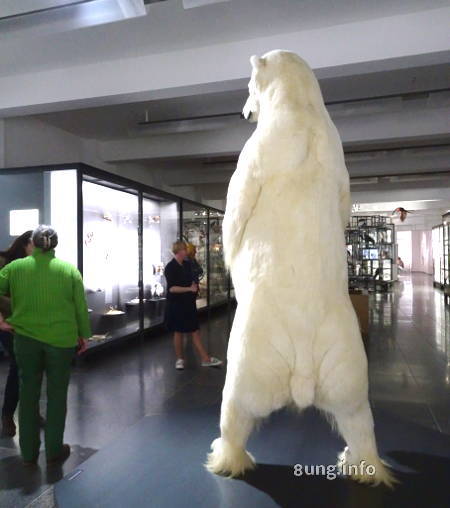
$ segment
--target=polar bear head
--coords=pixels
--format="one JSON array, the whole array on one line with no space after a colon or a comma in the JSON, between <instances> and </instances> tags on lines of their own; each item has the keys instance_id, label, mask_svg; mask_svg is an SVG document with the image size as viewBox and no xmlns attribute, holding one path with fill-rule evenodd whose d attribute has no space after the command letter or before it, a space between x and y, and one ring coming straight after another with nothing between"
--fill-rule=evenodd
<instances>
[{"instance_id":1,"label":"polar bear head","mask_svg":"<svg viewBox=\"0 0 450 508\"><path fill-rule=\"evenodd\" d=\"M260 57L253 56L249 59L252 66L252 72L248 87L249 95L242 112L243 117L252 122L258 122L262 108L270 108L281 102L293 108L301 108L307 106L311 106L322 114L325 110L322 96L318 82L308 64L295 53L283 50L274 50Z\"/></svg>"}]
</instances>

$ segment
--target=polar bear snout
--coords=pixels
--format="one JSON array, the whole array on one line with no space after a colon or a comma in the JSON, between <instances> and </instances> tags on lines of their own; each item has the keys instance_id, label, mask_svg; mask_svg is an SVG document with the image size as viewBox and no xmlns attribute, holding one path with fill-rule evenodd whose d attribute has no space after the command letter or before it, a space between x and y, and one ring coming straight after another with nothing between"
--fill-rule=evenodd
<instances>
[{"instance_id":1,"label":"polar bear snout","mask_svg":"<svg viewBox=\"0 0 450 508\"><path fill-rule=\"evenodd\" d=\"M259 107L258 101L251 95L250 95L247 100L243 108L242 113L242 117L248 121L254 123L252 122L257 122L258 119Z\"/></svg>"}]
</instances>

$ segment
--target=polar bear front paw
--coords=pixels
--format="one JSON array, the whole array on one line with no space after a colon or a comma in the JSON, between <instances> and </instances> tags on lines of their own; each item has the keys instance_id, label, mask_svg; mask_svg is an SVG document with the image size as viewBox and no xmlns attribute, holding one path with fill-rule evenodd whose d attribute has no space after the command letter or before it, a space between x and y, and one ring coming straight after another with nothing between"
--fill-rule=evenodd
<instances>
[{"instance_id":1,"label":"polar bear front paw","mask_svg":"<svg viewBox=\"0 0 450 508\"><path fill-rule=\"evenodd\" d=\"M205 466L209 471L215 474L231 477L241 476L246 470L254 469L255 465L255 461L251 454L242 448L236 447L225 441L221 438L216 438L211 445L212 452L208 454L208 457Z\"/></svg>"}]
</instances>

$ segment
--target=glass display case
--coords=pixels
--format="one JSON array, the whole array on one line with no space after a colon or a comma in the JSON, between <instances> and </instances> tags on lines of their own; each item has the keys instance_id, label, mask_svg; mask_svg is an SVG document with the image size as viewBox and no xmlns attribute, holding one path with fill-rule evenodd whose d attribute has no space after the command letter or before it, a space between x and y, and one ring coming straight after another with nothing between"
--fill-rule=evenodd
<instances>
[{"instance_id":1,"label":"glass display case","mask_svg":"<svg viewBox=\"0 0 450 508\"><path fill-rule=\"evenodd\" d=\"M229 289L229 283L228 274L225 266L223 254L222 229L223 213L210 211L209 220L209 254L210 294L210 305L222 304L227 302Z\"/></svg>"},{"instance_id":2,"label":"glass display case","mask_svg":"<svg viewBox=\"0 0 450 508\"><path fill-rule=\"evenodd\" d=\"M166 296L165 266L172 258L172 243L181 238L195 246L197 250L196 258L203 272L200 278L200 291L197 303L199 310L207 310L212 305L229 304L228 275L223 264L221 226L224 212L176 196L110 173L80 163L48 167L4 169L0 171L0 249L7 248L17 236L41 223L51 223L58 232L59 240L56 255L78 267L83 275L93 334L89 341L89 350L95 349L119 339L135 336L164 323Z\"/></svg>"},{"instance_id":3,"label":"glass display case","mask_svg":"<svg viewBox=\"0 0 450 508\"><path fill-rule=\"evenodd\" d=\"M450 285L450 225L446 224L442 224L432 228L432 243L433 265L433 279L435 285L443 289Z\"/></svg>"},{"instance_id":4,"label":"glass display case","mask_svg":"<svg viewBox=\"0 0 450 508\"><path fill-rule=\"evenodd\" d=\"M14 240L18 236L28 230L32 230L39 224L51 223L58 232L59 242L56 250L58 257L77 266L78 255L77 232L77 172L75 168L58 171L43 170L39 171L27 171L17 170L11 171L1 170L0 175L0 188L1 192L0 207L0 250L5 250Z\"/></svg>"},{"instance_id":5,"label":"glass display case","mask_svg":"<svg viewBox=\"0 0 450 508\"><path fill-rule=\"evenodd\" d=\"M166 303L166 291L167 287L163 269L172 258L172 245L179 237L179 202L172 200L166 199L153 195L144 194L143 201L143 293L144 315L144 327L146 328L163 323Z\"/></svg>"},{"instance_id":6,"label":"glass display case","mask_svg":"<svg viewBox=\"0 0 450 508\"><path fill-rule=\"evenodd\" d=\"M362 286L368 287L369 283L380 281L386 283L390 283L397 279L397 268L396 263L397 251L395 237L395 227L385 216L352 216L345 232L349 281L349 285L354 288Z\"/></svg>"},{"instance_id":7,"label":"glass display case","mask_svg":"<svg viewBox=\"0 0 450 508\"><path fill-rule=\"evenodd\" d=\"M182 236L184 241L194 246L196 250L196 259L203 272L199 278L199 291L197 299L197 309L203 309L208 307L208 284L209 280L208 265L208 246L209 232L208 228L209 212L207 208L194 204L190 202L184 201L183 206L182 220L183 228Z\"/></svg>"},{"instance_id":8,"label":"glass display case","mask_svg":"<svg viewBox=\"0 0 450 508\"><path fill-rule=\"evenodd\" d=\"M104 341L139 332L139 276L138 195L88 181L83 181L82 187L83 199L83 274L93 334L90 341Z\"/></svg>"}]
</instances>

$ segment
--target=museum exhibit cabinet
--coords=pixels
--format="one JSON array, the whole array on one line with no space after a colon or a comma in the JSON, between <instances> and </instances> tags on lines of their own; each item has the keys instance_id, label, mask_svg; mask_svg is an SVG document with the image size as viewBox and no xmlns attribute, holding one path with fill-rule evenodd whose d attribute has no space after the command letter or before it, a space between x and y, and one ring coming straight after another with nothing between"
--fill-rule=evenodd
<instances>
[{"instance_id":1,"label":"museum exhibit cabinet","mask_svg":"<svg viewBox=\"0 0 450 508\"><path fill-rule=\"evenodd\" d=\"M397 252L395 233L395 226L387 216L352 216L345 232L346 243L349 284L353 288L374 286L375 288L379 287L376 283L390 284L397 279L397 268L396 264Z\"/></svg>"},{"instance_id":2,"label":"museum exhibit cabinet","mask_svg":"<svg viewBox=\"0 0 450 508\"><path fill-rule=\"evenodd\" d=\"M434 285L442 289L448 289L450 285L450 224L442 224L432 228L432 242L433 264L433 277Z\"/></svg>"},{"instance_id":3,"label":"museum exhibit cabinet","mask_svg":"<svg viewBox=\"0 0 450 508\"><path fill-rule=\"evenodd\" d=\"M164 320L167 287L163 269L172 258L172 243L180 237L180 205L178 201L172 198L159 196L155 194L145 193L143 197L143 284L144 328L162 324Z\"/></svg>"},{"instance_id":4,"label":"museum exhibit cabinet","mask_svg":"<svg viewBox=\"0 0 450 508\"><path fill-rule=\"evenodd\" d=\"M197 300L197 308L202 309L208 307L208 291L209 281L208 258L208 222L209 214L206 207L184 200L182 214L182 239L196 247L196 259L201 269L199 276L199 292Z\"/></svg>"},{"instance_id":5,"label":"museum exhibit cabinet","mask_svg":"<svg viewBox=\"0 0 450 508\"><path fill-rule=\"evenodd\" d=\"M56 251L58 257L78 266L83 275L93 334L89 341L89 349L100 347L115 341L137 335L164 323L166 296L165 266L172 259L171 244L180 237L197 247L197 260L202 270L197 307L202 311L230 302L230 279L223 263L221 227L223 212L100 170L84 164L0 170L0 249L6 248L15 237L41 223L51 223L59 234L59 244Z\"/></svg>"},{"instance_id":6,"label":"museum exhibit cabinet","mask_svg":"<svg viewBox=\"0 0 450 508\"><path fill-rule=\"evenodd\" d=\"M210 211L209 230L209 254L210 294L210 305L219 305L227 302L230 290L230 281L225 266L223 254L222 229L223 214L219 212Z\"/></svg>"}]
</instances>

